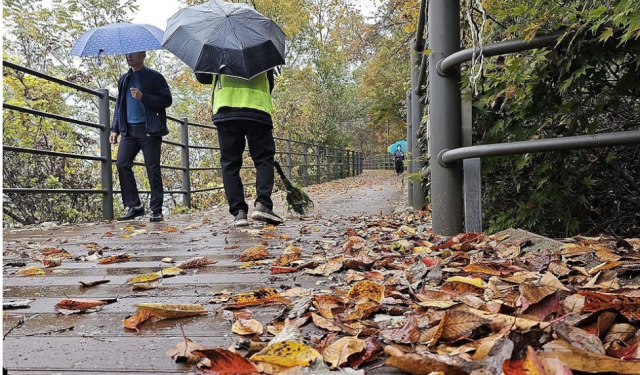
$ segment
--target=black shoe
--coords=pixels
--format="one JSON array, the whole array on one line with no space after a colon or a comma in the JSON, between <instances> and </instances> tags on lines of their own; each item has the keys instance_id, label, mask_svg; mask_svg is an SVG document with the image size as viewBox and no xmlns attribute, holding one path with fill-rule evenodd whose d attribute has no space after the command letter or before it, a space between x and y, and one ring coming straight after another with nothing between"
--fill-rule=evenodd
<instances>
[{"instance_id":1,"label":"black shoe","mask_svg":"<svg viewBox=\"0 0 640 375\"><path fill-rule=\"evenodd\" d=\"M273 212L272 210L266 207L262 204L258 202L255 205L254 211L251 215L251 219L265 222L272 225L277 225L282 224L284 220Z\"/></svg>"},{"instance_id":2,"label":"black shoe","mask_svg":"<svg viewBox=\"0 0 640 375\"><path fill-rule=\"evenodd\" d=\"M120 217L119 220L130 220L140 216L144 216L144 209L143 205L138 207L130 207L126 213L126 214Z\"/></svg>"},{"instance_id":3,"label":"black shoe","mask_svg":"<svg viewBox=\"0 0 640 375\"><path fill-rule=\"evenodd\" d=\"M247 213L243 210L239 210L237 214L235 215L233 225L235 227L246 226L250 225L247 219Z\"/></svg>"},{"instance_id":4,"label":"black shoe","mask_svg":"<svg viewBox=\"0 0 640 375\"><path fill-rule=\"evenodd\" d=\"M150 223L151 222L160 222L164 220L163 214L161 213L151 213L149 216Z\"/></svg>"}]
</instances>

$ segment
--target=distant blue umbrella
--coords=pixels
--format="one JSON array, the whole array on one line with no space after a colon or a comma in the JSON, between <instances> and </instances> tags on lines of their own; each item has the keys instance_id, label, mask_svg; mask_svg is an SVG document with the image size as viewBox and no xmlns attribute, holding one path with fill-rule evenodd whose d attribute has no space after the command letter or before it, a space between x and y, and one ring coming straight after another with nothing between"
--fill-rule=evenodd
<instances>
[{"instance_id":1,"label":"distant blue umbrella","mask_svg":"<svg viewBox=\"0 0 640 375\"><path fill-rule=\"evenodd\" d=\"M397 150L397 146L400 145L401 147L401 151L403 152L407 152L407 142L403 140L399 141L398 141L388 147L388 151L392 154Z\"/></svg>"},{"instance_id":2,"label":"distant blue umbrella","mask_svg":"<svg viewBox=\"0 0 640 375\"><path fill-rule=\"evenodd\" d=\"M78 40L68 54L84 57L89 56L112 55L124 55L130 53L160 49L164 32L155 26L144 24L115 23L86 31Z\"/></svg>"}]
</instances>

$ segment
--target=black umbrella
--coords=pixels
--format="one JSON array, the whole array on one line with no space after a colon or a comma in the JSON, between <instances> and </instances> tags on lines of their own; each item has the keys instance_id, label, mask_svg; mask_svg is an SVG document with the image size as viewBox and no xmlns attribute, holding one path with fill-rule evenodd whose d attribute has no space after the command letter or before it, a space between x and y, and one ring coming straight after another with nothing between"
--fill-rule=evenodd
<instances>
[{"instance_id":1,"label":"black umbrella","mask_svg":"<svg viewBox=\"0 0 640 375\"><path fill-rule=\"evenodd\" d=\"M285 64L285 34L276 23L256 11L246 4L223 2L212 0L207 3L183 9L179 11L169 19L161 46L173 53L189 66L196 73L218 73L248 79L277 66Z\"/></svg>"}]
</instances>

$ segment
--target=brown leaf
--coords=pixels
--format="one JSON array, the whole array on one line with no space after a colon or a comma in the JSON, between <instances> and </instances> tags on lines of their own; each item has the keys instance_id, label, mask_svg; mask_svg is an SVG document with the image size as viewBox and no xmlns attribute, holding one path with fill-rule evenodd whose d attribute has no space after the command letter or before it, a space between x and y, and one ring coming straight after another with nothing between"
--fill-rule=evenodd
<instances>
[{"instance_id":1,"label":"brown leaf","mask_svg":"<svg viewBox=\"0 0 640 375\"><path fill-rule=\"evenodd\" d=\"M611 342L615 340L618 340L622 342L626 342L632 338L639 330L630 324L623 323L621 324L615 324L607 331L603 341L606 343Z\"/></svg>"},{"instance_id":2,"label":"brown leaf","mask_svg":"<svg viewBox=\"0 0 640 375\"><path fill-rule=\"evenodd\" d=\"M522 295L529 303L533 304L541 301L545 297L554 293L559 290L565 291L569 291L552 273L548 272L541 276L539 276L533 280L528 280L521 284L520 288Z\"/></svg>"},{"instance_id":3,"label":"brown leaf","mask_svg":"<svg viewBox=\"0 0 640 375\"><path fill-rule=\"evenodd\" d=\"M326 263L321 265L314 269L309 269L306 271L308 274L322 276L328 276L333 273L339 271L343 266L344 256L340 255L332 258L326 261Z\"/></svg>"},{"instance_id":4,"label":"brown leaf","mask_svg":"<svg viewBox=\"0 0 640 375\"><path fill-rule=\"evenodd\" d=\"M393 328L387 328L380 331L379 335L383 338L388 341L399 343L408 344L416 343L420 338L420 332L417 327L417 321L415 316L411 315L407 319L407 320L403 327Z\"/></svg>"},{"instance_id":5,"label":"brown leaf","mask_svg":"<svg viewBox=\"0 0 640 375\"><path fill-rule=\"evenodd\" d=\"M512 265L510 261L504 262L480 262L471 264L463 268L464 271L471 273L481 273L491 275L504 277L512 274L516 272L522 271L522 268Z\"/></svg>"},{"instance_id":6,"label":"brown leaf","mask_svg":"<svg viewBox=\"0 0 640 375\"><path fill-rule=\"evenodd\" d=\"M337 332L344 332L349 335L355 335L359 334L362 328L362 324L358 322L350 323L343 323L333 320L327 319L317 314L313 313L312 312L311 316L314 323L317 327L325 329L330 331Z\"/></svg>"},{"instance_id":7,"label":"brown leaf","mask_svg":"<svg viewBox=\"0 0 640 375\"><path fill-rule=\"evenodd\" d=\"M254 261L262 260L268 257L269 254L263 246L254 246L256 247L251 247L247 249L240 253L237 260L241 262Z\"/></svg>"},{"instance_id":8,"label":"brown leaf","mask_svg":"<svg viewBox=\"0 0 640 375\"><path fill-rule=\"evenodd\" d=\"M125 262L131 260L131 255L127 253L123 253L125 254L122 254L110 256L99 261L98 264L109 264Z\"/></svg>"},{"instance_id":9,"label":"brown leaf","mask_svg":"<svg viewBox=\"0 0 640 375\"><path fill-rule=\"evenodd\" d=\"M208 348L200 344L194 342L190 339L185 337L184 339L179 342L174 346L168 350L167 350L166 354L172 358L176 363L183 363L189 365L194 365L200 361L201 357L197 355L193 354L193 351L200 350L207 350Z\"/></svg>"},{"instance_id":10,"label":"brown leaf","mask_svg":"<svg viewBox=\"0 0 640 375\"><path fill-rule=\"evenodd\" d=\"M391 356L386 360L385 365L397 368L405 372L415 375L428 375L436 373L442 373L448 375L469 375L469 373L460 369L460 367L453 364L451 360L448 356L439 355L435 355L428 353L423 354L405 354L401 356Z\"/></svg>"},{"instance_id":11,"label":"brown leaf","mask_svg":"<svg viewBox=\"0 0 640 375\"><path fill-rule=\"evenodd\" d=\"M262 334L264 330L262 324L258 321L254 319L240 319L233 323L232 328L232 332L241 335L245 335Z\"/></svg>"},{"instance_id":12,"label":"brown leaf","mask_svg":"<svg viewBox=\"0 0 640 375\"><path fill-rule=\"evenodd\" d=\"M184 269L188 269L202 267L209 265L215 264L218 262L217 261L210 259L207 258L203 256L199 256L201 257L195 257L182 262L176 265L177 268Z\"/></svg>"},{"instance_id":13,"label":"brown leaf","mask_svg":"<svg viewBox=\"0 0 640 375\"><path fill-rule=\"evenodd\" d=\"M98 300L80 299L64 299L55 305L55 308L69 310L85 310L94 308L100 306L106 305L108 302Z\"/></svg>"},{"instance_id":14,"label":"brown leaf","mask_svg":"<svg viewBox=\"0 0 640 375\"><path fill-rule=\"evenodd\" d=\"M325 348L322 354L325 361L331 364L331 368L336 368L347 362L348 358L353 354L362 352L365 347L365 341L356 337L343 337Z\"/></svg>"},{"instance_id":15,"label":"brown leaf","mask_svg":"<svg viewBox=\"0 0 640 375\"><path fill-rule=\"evenodd\" d=\"M640 361L627 361L599 354L593 353L574 347L570 344L561 340L556 340L544 345L544 351L537 354L540 358L547 359L556 358L564 362L571 370L595 373L611 372L614 373L634 375L640 374Z\"/></svg>"},{"instance_id":16,"label":"brown leaf","mask_svg":"<svg viewBox=\"0 0 640 375\"><path fill-rule=\"evenodd\" d=\"M208 375L251 375L258 374L258 371L255 365L247 359L240 355L225 349L219 348L214 349L200 350L192 351L192 353L200 356L209 359L210 363L210 370L205 370L197 369L195 374Z\"/></svg>"},{"instance_id":17,"label":"brown leaf","mask_svg":"<svg viewBox=\"0 0 640 375\"><path fill-rule=\"evenodd\" d=\"M354 307L354 308L346 312L343 319L345 321L359 321L368 318L371 314L379 309L379 305L378 303L365 298L360 300Z\"/></svg>"},{"instance_id":18,"label":"brown leaf","mask_svg":"<svg viewBox=\"0 0 640 375\"><path fill-rule=\"evenodd\" d=\"M613 309L619 312L627 318L627 319L640 320L640 297L630 297L620 294L606 294L583 290L577 293L586 297L584 308L585 311L594 312L609 309Z\"/></svg>"},{"instance_id":19,"label":"brown leaf","mask_svg":"<svg viewBox=\"0 0 640 375\"><path fill-rule=\"evenodd\" d=\"M281 297L279 293L272 288L268 287L265 287L253 292L243 293L233 296L232 303L225 306L226 309L242 308L252 306L272 304L280 303L287 304L291 303L288 299Z\"/></svg>"},{"instance_id":20,"label":"brown leaf","mask_svg":"<svg viewBox=\"0 0 640 375\"><path fill-rule=\"evenodd\" d=\"M272 268L275 267L280 267L288 265L290 263L301 259L301 254L299 253L290 253L286 254L283 254L277 257L272 263Z\"/></svg>"},{"instance_id":21,"label":"brown leaf","mask_svg":"<svg viewBox=\"0 0 640 375\"><path fill-rule=\"evenodd\" d=\"M595 335L589 333L579 328L574 327L562 322L559 322L552 325L553 329L557 337L571 344L575 347L592 353L605 354L605 350L599 338Z\"/></svg>"},{"instance_id":22,"label":"brown leaf","mask_svg":"<svg viewBox=\"0 0 640 375\"><path fill-rule=\"evenodd\" d=\"M443 320L441 339L448 341L451 341L470 336L474 330L487 322L485 318L473 314L464 310L457 311L447 311Z\"/></svg>"},{"instance_id":23,"label":"brown leaf","mask_svg":"<svg viewBox=\"0 0 640 375\"><path fill-rule=\"evenodd\" d=\"M337 295L316 295L314 297L313 306L317 309L319 314L324 317L328 319L333 319L332 309L337 307L344 306L349 300L345 298Z\"/></svg>"}]
</instances>

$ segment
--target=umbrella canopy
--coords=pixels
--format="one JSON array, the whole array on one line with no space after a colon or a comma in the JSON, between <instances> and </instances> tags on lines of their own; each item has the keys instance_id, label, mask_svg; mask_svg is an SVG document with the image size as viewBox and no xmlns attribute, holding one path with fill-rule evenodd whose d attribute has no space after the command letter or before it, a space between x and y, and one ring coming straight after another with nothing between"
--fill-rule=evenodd
<instances>
[{"instance_id":1,"label":"umbrella canopy","mask_svg":"<svg viewBox=\"0 0 640 375\"><path fill-rule=\"evenodd\" d=\"M403 152L407 152L407 142L403 140L399 141L398 141L388 147L388 151L392 154L397 150L397 146L400 145L401 147L401 151Z\"/></svg>"},{"instance_id":2,"label":"umbrella canopy","mask_svg":"<svg viewBox=\"0 0 640 375\"><path fill-rule=\"evenodd\" d=\"M207 3L186 8L179 11L169 19L162 46L174 54L184 62L196 73L218 73L248 79L277 66L285 64L285 34L276 23L245 4L223 2L211 0Z\"/></svg>"},{"instance_id":3,"label":"umbrella canopy","mask_svg":"<svg viewBox=\"0 0 640 375\"><path fill-rule=\"evenodd\" d=\"M86 31L78 40L72 48L69 54L84 57L89 56L112 55L121 55L138 52L151 50L160 49L163 36L163 31L154 26L145 24L115 23Z\"/></svg>"}]
</instances>

